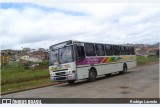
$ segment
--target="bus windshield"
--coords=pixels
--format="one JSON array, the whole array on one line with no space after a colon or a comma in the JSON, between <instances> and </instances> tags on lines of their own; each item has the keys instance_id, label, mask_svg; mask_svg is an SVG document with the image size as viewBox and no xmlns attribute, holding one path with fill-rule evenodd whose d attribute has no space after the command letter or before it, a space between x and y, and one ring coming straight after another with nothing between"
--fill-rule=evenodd
<instances>
[{"instance_id":1,"label":"bus windshield","mask_svg":"<svg viewBox=\"0 0 160 107\"><path fill-rule=\"evenodd\" d=\"M65 46L65 47L52 51L51 50L50 57L50 65L54 65L59 63L60 64L72 62L74 61L73 52L73 46Z\"/></svg>"},{"instance_id":2,"label":"bus windshield","mask_svg":"<svg viewBox=\"0 0 160 107\"><path fill-rule=\"evenodd\" d=\"M50 65L53 65L57 63L58 65L58 50L53 50L55 51L51 51L50 54Z\"/></svg>"}]
</instances>

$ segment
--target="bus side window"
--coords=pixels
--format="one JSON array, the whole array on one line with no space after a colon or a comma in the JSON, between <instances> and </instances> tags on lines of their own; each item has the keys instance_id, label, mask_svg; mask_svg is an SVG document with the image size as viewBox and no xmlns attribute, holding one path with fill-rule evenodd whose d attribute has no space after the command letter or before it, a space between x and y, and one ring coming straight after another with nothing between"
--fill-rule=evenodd
<instances>
[{"instance_id":1,"label":"bus side window","mask_svg":"<svg viewBox=\"0 0 160 107\"><path fill-rule=\"evenodd\" d=\"M104 46L101 44L97 44L95 45L96 49L97 56L105 56Z\"/></svg>"},{"instance_id":2,"label":"bus side window","mask_svg":"<svg viewBox=\"0 0 160 107\"><path fill-rule=\"evenodd\" d=\"M120 47L117 45L113 45L114 54L116 55L120 55Z\"/></svg>"},{"instance_id":3,"label":"bus side window","mask_svg":"<svg viewBox=\"0 0 160 107\"><path fill-rule=\"evenodd\" d=\"M109 56L113 55L113 52L112 45L105 45L106 51L106 55Z\"/></svg>"},{"instance_id":4,"label":"bus side window","mask_svg":"<svg viewBox=\"0 0 160 107\"><path fill-rule=\"evenodd\" d=\"M125 51L124 46L120 46L121 50L121 55L125 55Z\"/></svg>"},{"instance_id":5,"label":"bus side window","mask_svg":"<svg viewBox=\"0 0 160 107\"><path fill-rule=\"evenodd\" d=\"M130 50L128 46L125 46L125 49L126 55L130 55Z\"/></svg>"},{"instance_id":6,"label":"bus side window","mask_svg":"<svg viewBox=\"0 0 160 107\"><path fill-rule=\"evenodd\" d=\"M77 57L85 57L84 48L83 46L77 46L76 58Z\"/></svg>"},{"instance_id":7,"label":"bus side window","mask_svg":"<svg viewBox=\"0 0 160 107\"><path fill-rule=\"evenodd\" d=\"M133 55L135 55L135 51L134 47L132 47L133 51Z\"/></svg>"},{"instance_id":8,"label":"bus side window","mask_svg":"<svg viewBox=\"0 0 160 107\"><path fill-rule=\"evenodd\" d=\"M84 47L82 46L76 46L76 58L78 61L82 61L85 57Z\"/></svg>"},{"instance_id":9,"label":"bus side window","mask_svg":"<svg viewBox=\"0 0 160 107\"><path fill-rule=\"evenodd\" d=\"M94 44L89 43L85 43L84 46L85 46L86 56L96 56L95 47L94 49Z\"/></svg>"},{"instance_id":10,"label":"bus side window","mask_svg":"<svg viewBox=\"0 0 160 107\"><path fill-rule=\"evenodd\" d=\"M130 47L130 53L131 55L135 55L134 47Z\"/></svg>"}]
</instances>

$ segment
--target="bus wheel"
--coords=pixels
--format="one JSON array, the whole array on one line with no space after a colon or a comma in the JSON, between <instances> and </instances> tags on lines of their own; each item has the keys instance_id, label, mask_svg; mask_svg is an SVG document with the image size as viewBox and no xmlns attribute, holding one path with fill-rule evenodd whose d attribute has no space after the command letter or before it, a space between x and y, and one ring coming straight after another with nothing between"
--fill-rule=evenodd
<instances>
[{"instance_id":1,"label":"bus wheel","mask_svg":"<svg viewBox=\"0 0 160 107\"><path fill-rule=\"evenodd\" d=\"M120 74L123 74L127 72L127 65L125 63L123 66L123 71L120 71Z\"/></svg>"},{"instance_id":2,"label":"bus wheel","mask_svg":"<svg viewBox=\"0 0 160 107\"><path fill-rule=\"evenodd\" d=\"M89 76L88 81L92 82L96 80L97 73L96 72L94 69L90 69L89 74Z\"/></svg>"},{"instance_id":3,"label":"bus wheel","mask_svg":"<svg viewBox=\"0 0 160 107\"><path fill-rule=\"evenodd\" d=\"M70 84L74 84L75 80L69 80L68 83Z\"/></svg>"}]
</instances>

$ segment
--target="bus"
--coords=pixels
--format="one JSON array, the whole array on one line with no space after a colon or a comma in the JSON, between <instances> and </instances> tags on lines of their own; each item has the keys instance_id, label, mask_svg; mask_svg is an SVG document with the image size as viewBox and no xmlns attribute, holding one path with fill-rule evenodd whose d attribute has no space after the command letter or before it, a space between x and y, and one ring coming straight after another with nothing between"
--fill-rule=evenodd
<instances>
[{"instance_id":1,"label":"bus","mask_svg":"<svg viewBox=\"0 0 160 107\"><path fill-rule=\"evenodd\" d=\"M50 77L51 81L66 81L71 84L78 80L84 79L88 79L90 81L95 81L98 76L102 75L106 75L106 76L110 75L115 72L117 72L121 74L126 73L128 69L130 69L136 66L137 62L136 63L136 58L135 51L133 46L125 45L108 44L100 43L83 42L79 41L72 40L68 40L68 41L63 42L53 45L49 47L50 53L49 69Z\"/></svg>"}]
</instances>

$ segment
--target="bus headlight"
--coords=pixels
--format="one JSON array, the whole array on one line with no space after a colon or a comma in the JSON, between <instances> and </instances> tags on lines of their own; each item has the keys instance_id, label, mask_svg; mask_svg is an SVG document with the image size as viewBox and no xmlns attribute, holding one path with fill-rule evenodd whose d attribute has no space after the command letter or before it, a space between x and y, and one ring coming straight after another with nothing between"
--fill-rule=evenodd
<instances>
[{"instance_id":1,"label":"bus headlight","mask_svg":"<svg viewBox=\"0 0 160 107\"><path fill-rule=\"evenodd\" d=\"M68 74L71 74L71 71L68 71Z\"/></svg>"},{"instance_id":2,"label":"bus headlight","mask_svg":"<svg viewBox=\"0 0 160 107\"><path fill-rule=\"evenodd\" d=\"M74 70L72 71L68 71L68 74L75 74L77 72Z\"/></svg>"}]
</instances>

